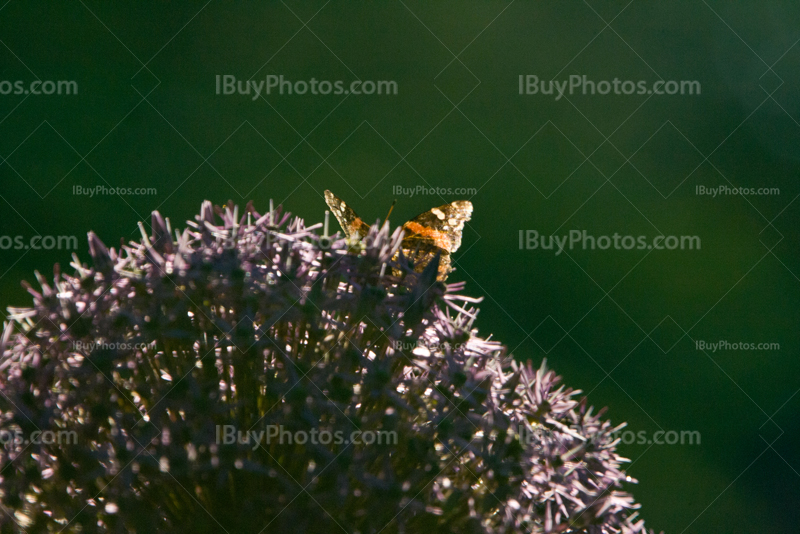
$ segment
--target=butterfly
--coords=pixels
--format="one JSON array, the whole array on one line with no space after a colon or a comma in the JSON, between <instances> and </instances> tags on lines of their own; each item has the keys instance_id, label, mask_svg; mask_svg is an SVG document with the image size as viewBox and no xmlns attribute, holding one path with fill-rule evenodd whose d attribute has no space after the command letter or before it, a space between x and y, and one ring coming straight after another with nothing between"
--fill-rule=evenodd
<instances>
[{"instance_id":1,"label":"butterfly","mask_svg":"<svg viewBox=\"0 0 800 534\"><path fill-rule=\"evenodd\" d=\"M415 272L422 272L426 265L438 255L441 256L437 280L444 281L452 270L450 255L460 247L464 223L470 220L473 209L472 203L464 199L433 208L413 218L402 225L405 234L401 244L402 253L413 262ZM366 223L342 200L327 189L324 193L326 202L337 219L348 238L355 239L362 239L369 233L370 225Z\"/></svg>"}]
</instances>

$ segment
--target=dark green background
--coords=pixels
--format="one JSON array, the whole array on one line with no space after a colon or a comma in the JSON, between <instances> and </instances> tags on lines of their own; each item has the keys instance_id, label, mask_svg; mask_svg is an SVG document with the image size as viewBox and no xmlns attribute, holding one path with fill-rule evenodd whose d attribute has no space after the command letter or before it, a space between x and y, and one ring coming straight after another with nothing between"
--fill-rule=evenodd
<instances>
[{"instance_id":1,"label":"dark green background","mask_svg":"<svg viewBox=\"0 0 800 534\"><path fill-rule=\"evenodd\" d=\"M474 187L474 217L467 227L452 280L466 280L468 294L485 296L478 327L508 345L518 358L547 359L571 387L582 389L615 422L628 421L632 431L697 430L703 435L701 445L622 445L638 484L630 486L650 527L669 532L795 532L800 518L798 335L800 284L799 226L800 116L800 6L795 2L437 2L410 0L383 2L208 2L10 2L0 9L0 80L76 80L78 96L0 95L0 181L1 235L78 235L80 258L87 259L85 232L93 228L110 246L139 235L135 225L157 207L178 226L196 213L202 200L253 202L263 211L271 198L312 223L323 220L323 189L332 189L369 221L386 214L395 186ZM262 79L270 73L294 80L395 80L398 96L272 95L264 99L215 95L215 75ZM700 251L574 250L558 256L541 250L518 250L518 231L526 229L563 235L574 229L597 235L700 235ZM574 73L592 80L699 80L702 95L566 96L518 95L519 74L564 80ZM18 282L69 262L69 251L0 250L2 305L21 305L30 301ZM695 186L780 187L780 195L711 197L695 195ZM72 187L97 185L158 188L155 196L75 196ZM397 223L456 195L400 197L392 219ZM781 350L703 352L695 340L778 343Z\"/></svg>"}]
</instances>

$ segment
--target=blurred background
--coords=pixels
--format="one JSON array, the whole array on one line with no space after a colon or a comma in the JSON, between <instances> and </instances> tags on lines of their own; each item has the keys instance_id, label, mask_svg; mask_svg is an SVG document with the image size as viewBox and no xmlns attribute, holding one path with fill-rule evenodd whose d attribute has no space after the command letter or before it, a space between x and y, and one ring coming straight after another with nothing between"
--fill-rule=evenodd
<instances>
[{"instance_id":1,"label":"blurred background","mask_svg":"<svg viewBox=\"0 0 800 534\"><path fill-rule=\"evenodd\" d=\"M605 1L565 2L231 2L8 2L0 9L0 306L26 305L30 300L19 284L38 270L49 277L56 261L66 268L72 253L87 261L86 231L94 229L109 246L140 236L137 227L156 208L181 229L203 201L253 203L263 213L271 199L313 224L324 218L323 190L331 189L369 222L383 217L396 197L392 222L398 224L429 208L466 197L475 204L450 281L466 281L468 294L485 297L477 327L506 344L518 359L547 363L615 422L629 422L621 448L638 483L629 485L650 528L678 533L796 531L800 518L799 344L800 294L800 98L800 7L795 1L758 3ZM542 250L526 237L538 235L644 236L645 248ZM700 247L666 250L649 248L657 236L697 236ZM654 444L658 432L699 432L700 443Z\"/></svg>"}]
</instances>

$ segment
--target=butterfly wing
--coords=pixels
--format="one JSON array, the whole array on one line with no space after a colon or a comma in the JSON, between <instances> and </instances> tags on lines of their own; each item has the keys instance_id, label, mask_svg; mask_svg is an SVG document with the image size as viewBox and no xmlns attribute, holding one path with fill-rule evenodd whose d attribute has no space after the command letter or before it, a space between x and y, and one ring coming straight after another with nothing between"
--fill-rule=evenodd
<instances>
[{"instance_id":1,"label":"butterfly wing","mask_svg":"<svg viewBox=\"0 0 800 534\"><path fill-rule=\"evenodd\" d=\"M366 223L342 200L337 197L329 190L325 190L324 194L326 202L348 238L356 238L360 239L366 236L369 232L370 226Z\"/></svg>"},{"instance_id":2,"label":"butterfly wing","mask_svg":"<svg viewBox=\"0 0 800 534\"><path fill-rule=\"evenodd\" d=\"M412 260L415 266L415 270L420 271L438 254L440 255L439 280L444 281L452 270L450 255L460 247L463 230L465 222L471 219L473 208L471 202L462 200L434 208L415 217L403 225L405 236L402 242L403 253Z\"/></svg>"}]
</instances>

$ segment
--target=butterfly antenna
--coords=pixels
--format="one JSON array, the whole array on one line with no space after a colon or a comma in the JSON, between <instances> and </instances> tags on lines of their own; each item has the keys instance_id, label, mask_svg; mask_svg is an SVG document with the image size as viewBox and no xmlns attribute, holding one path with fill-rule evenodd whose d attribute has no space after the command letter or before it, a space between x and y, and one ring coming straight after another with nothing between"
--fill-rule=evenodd
<instances>
[{"instance_id":1,"label":"butterfly antenna","mask_svg":"<svg viewBox=\"0 0 800 534\"><path fill-rule=\"evenodd\" d=\"M384 224L388 221L389 217L390 216L397 201L397 199L395 199L392 204L386 217L384 221Z\"/></svg>"}]
</instances>

